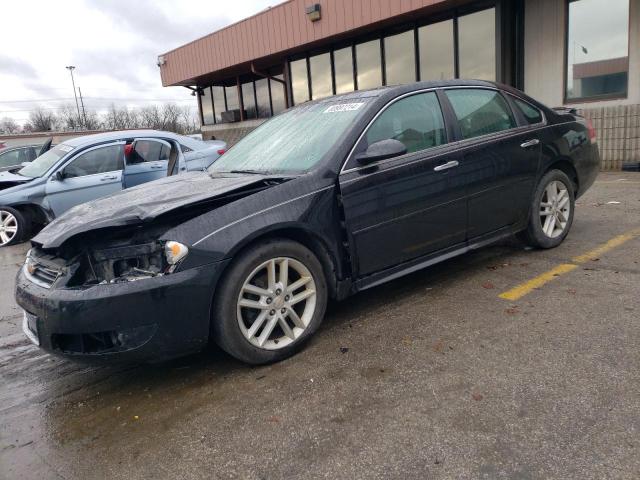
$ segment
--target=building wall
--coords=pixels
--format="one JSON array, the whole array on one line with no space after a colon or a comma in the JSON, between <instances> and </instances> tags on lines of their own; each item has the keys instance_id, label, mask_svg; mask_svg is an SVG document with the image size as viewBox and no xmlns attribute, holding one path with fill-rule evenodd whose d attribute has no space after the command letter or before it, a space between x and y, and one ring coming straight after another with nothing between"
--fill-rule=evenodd
<instances>
[{"instance_id":1,"label":"building wall","mask_svg":"<svg viewBox=\"0 0 640 480\"><path fill-rule=\"evenodd\" d=\"M603 170L619 170L624 162L640 162L640 0L630 0L629 61L628 94L627 99L564 104L578 109L582 114L591 119L596 130L603 163ZM525 0L525 92L549 106L562 106L564 101L564 49L566 30L566 19L565 0Z\"/></svg>"}]
</instances>

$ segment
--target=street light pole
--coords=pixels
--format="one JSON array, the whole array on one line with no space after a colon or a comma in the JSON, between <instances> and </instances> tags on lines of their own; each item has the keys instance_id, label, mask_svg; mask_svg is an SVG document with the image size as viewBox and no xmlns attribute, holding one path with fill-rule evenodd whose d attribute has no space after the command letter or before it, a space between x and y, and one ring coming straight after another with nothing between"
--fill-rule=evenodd
<instances>
[{"instance_id":1,"label":"street light pole","mask_svg":"<svg viewBox=\"0 0 640 480\"><path fill-rule=\"evenodd\" d=\"M71 75L72 84L74 93L75 100L77 111L77 117L79 121L81 121L80 112L76 90L75 85L73 74L73 70L77 67L73 66L66 66L65 68L69 70Z\"/></svg>"}]
</instances>

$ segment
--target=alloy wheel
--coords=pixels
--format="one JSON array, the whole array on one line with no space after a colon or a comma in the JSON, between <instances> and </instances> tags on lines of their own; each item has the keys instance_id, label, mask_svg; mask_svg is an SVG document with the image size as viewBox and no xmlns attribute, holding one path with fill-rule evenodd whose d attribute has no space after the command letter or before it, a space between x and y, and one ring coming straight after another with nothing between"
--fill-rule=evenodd
<instances>
[{"instance_id":1,"label":"alloy wheel","mask_svg":"<svg viewBox=\"0 0 640 480\"><path fill-rule=\"evenodd\" d=\"M541 199L539 214L543 233L550 238L555 238L561 235L565 230L570 217L571 209L570 195L567 187L562 181L554 180L547 185Z\"/></svg>"},{"instance_id":2,"label":"alloy wheel","mask_svg":"<svg viewBox=\"0 0 640 480\"><path fill-rule=\"evenodd\" d=\"M298 260L287 257L279 257L267 260L252 271L244 282L237 300L237 318L240 329L246 340L256 347L269 350L276 350L289 345L300 337L310 324L316 309L316 285L312 275L308 268Z\"/></svg>"},{"instance_id":3,"label":"alloy wheel","mask_svg":"<svg viewBox=\"0 0 640 480\"><path fill-rule=\"evenodd\" d=\"M4 246L9 244L16 236L18 232L18 224L17 220L15 216L9 212L0 209L0 246Z\"/></svg>"}]
</instances>

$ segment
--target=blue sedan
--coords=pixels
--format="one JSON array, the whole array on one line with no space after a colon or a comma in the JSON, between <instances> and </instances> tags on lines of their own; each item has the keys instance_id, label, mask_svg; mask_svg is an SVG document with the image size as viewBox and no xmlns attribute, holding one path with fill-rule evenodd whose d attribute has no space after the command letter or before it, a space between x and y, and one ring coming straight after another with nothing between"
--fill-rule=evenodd
<instances>
[{"instance_id":1,"label":"blue sedan","mask_svg":"<svg viewBox=\"0 0 640 480\"><path fill-rule=\"evenodd\" d=\"M206 142L168 132L147 130L113 132L79 137L59 144L19 170L0 172L0 247L11 245L27 239L33 233L73 206L115 193L147 182L188 171L200 171L209 167L226 149L226 143L219 141Z\"/></svg>"}]
</instances>

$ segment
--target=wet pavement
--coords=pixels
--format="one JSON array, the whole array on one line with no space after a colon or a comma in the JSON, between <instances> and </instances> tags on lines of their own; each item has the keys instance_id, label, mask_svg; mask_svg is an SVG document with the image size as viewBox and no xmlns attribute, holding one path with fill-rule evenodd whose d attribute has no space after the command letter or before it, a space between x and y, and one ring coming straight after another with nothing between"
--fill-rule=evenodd
<instances>
[{"instance_id":1,"label":"wet pavement","mask_svg":"<svg viewBox=\"0 0 640 480\"><path fill-rule=\"evenodd\" d=\"M258 478L485 478L489 479L588 478L638 478L640 469L640 237L636 236L513 302L498 295L621 234L640 228L640 174L602 174L593 188L579 200L572 232L563 245L552 251L528 251L514 240L476 252L370 290L330 307L326 321L307 348L294 358L268 367L249 368L213 348L201 354L163 364L138 366L88 366L49 356L27 342L20 331L21 315L13 300L14 276L26 253L25 244L0 250L0 479Z\"/></svg>"}]
</instances>

